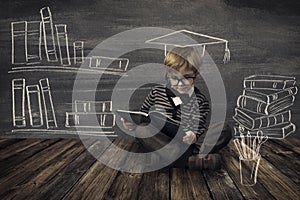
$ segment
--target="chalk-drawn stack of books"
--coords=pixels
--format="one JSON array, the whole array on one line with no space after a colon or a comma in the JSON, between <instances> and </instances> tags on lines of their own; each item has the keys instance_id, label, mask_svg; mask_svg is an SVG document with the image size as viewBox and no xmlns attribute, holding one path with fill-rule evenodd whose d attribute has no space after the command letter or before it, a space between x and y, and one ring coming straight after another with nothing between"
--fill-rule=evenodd
<instances>
[{"instance_id":1,"label":"chalk-drawn stack of books","mask_svg":"<svg viewBox=\"0 0 300 200\"><path fill-rule=\"evenodd\" d=\"M93 101L75 100L75 108L74 112L66 112L66 120L65 127L89 128L100 128L107 131L111 131L115 124L115 116L112 112L112 101Z\"/></svg>"},{"instance_id":2,"label":"chalk-drawn stack of books","mask_svg":"<svg viewBox=\"0 0 300 200\"><path fill-rule=\"evenodd\" d=\"M256 135L258 131L261 131L271 139L281 139L296 131L295 125L291 121L291 112L290 107L293 105L298 89L295 85L296 81L294 77L282 76L260 75L254 75L244 79L244 87L243 94L238 97L237 102L237 108L235 108L235 114L233 118L238 124L235 128L235 134L237 135L250 133L252 135Z\"/></svg>"}]
</instances>

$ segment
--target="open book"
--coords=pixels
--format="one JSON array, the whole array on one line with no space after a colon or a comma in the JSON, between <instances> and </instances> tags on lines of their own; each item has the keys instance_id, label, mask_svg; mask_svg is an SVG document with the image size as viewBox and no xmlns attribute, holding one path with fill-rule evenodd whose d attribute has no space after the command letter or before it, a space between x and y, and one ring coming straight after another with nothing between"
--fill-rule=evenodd
<instances>
[{"instance_id":1,"label":"open book","mask_svg":"<svg viewBox=\"0 0 300 200\"><path fill-rule=\"evenodd\" d=\"M143 112L137 111L136 111L117 110L116 113L126 121L131 122L138 125L144 124L148 124L150 123L162 132L173 138L178 131L180 127L180 122L172 119L165 115L157 111L150 111L148 114Z\"/></svg>"}]
</instances>

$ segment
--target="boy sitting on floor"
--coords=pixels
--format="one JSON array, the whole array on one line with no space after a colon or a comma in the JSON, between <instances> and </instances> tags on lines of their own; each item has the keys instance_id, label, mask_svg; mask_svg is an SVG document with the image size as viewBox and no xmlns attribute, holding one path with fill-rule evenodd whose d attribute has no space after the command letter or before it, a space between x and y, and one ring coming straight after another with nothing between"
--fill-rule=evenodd
<instances>
[{"instance_id":1,"label":"boy sitting on floor","mask_svg":"<svg viewBox=\"0 0 300 200\"><path fill-rule=\"evenodd\" d=\"M189 146L184 153L170 166L181 167L186 167L192 169L219 169L221 161L220 155L217 152L222 148L227 145L231 138L231 131L223 130L215 145L209 147L210 151L203 154L200 149L201 145L201 141L207 130L207 120L210 110L209 103L206 98L195 86L195 81L200 75L198 70L202 62L202 58L196 48L186 47L188 48L180 48L178 47L167 53L163 63L167 66L167 71L166 76L167 84L154 87L147 96L140 110L146 113L152 110L158 111L171 119L179 122L182 126L177 133L181 134L180 140L169 146L170 152L168 153L178 152L176 148L182 148L184 144ZM138 140L147 151L154 151L168 145L176 133L172 136L161 131L153 136L155 130L149 126L137 126L122 119L124 128L135 131L137 136L147 135L152 132L153 137L138 137ZM162 155L163 159L167 159L168 155Z\"/></svg>"}]
</instances>

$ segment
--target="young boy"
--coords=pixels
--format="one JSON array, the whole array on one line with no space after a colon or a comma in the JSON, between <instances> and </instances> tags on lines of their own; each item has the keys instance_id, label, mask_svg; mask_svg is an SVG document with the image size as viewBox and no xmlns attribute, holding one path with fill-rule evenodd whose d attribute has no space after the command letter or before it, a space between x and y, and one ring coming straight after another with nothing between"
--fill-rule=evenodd
<instances>
[{"instance_id":1,"label":"young boy","mask_svg":"<svg viewBox=\"0 0 300 200\"><path fill-rule=\"evenodd\" d=\"M201 143L200 138L207 132L207 122L210 110L209 103L206 98L195 86L195 80L200 76L199 72L199 68L202 62L202 58L196 48L186 47L188 48L175 48L166 55L163 63L167 66L166 81L166 85L160 85L153 88L146 98L141 108L141 111L147 113L152 110L157 111L174 120L180 122L181 125L179 141L170 146L170 153L182 147L182 143L189 146L186 150L172 165L178 167L187 167L193 169L218 169L220 166L220 156L215 152L227 145L231 137L231 132L226 132L220 136L216 144L209 149L213 150L206 156L199 156ZM149 151L154 151L168 145L176 133L172 136L163 132L158 133L152 137L148 138L143 137L139 139L139 135L150 135L146 132L155 132L155 130L148 127L136 126L121 119L125 128L129 130L134 130L137 134L139 142Z\"/></svg>"}]
</instances>

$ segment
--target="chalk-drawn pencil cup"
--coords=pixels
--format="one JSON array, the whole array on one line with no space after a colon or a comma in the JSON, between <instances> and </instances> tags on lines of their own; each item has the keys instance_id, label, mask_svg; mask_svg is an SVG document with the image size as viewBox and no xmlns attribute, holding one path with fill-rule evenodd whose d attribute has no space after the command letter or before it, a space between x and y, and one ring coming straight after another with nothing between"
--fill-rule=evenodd
<instances>
[{"instance_id":1,"label":"chalk-drawn pencil cup","mask_svg":"<svg viewBox=\"0 0 300 200\"><path fill-rule=\"evenodd\" d=\"M253 186L256 184L257 180L257 175L259 167L260 159L261 159L261 155L258 154L258 155L252 158L245 158L241 156L239 157L240 171L240 181L242 185L247 186Z\"/></svg>"}]
</instances>

